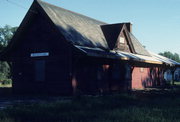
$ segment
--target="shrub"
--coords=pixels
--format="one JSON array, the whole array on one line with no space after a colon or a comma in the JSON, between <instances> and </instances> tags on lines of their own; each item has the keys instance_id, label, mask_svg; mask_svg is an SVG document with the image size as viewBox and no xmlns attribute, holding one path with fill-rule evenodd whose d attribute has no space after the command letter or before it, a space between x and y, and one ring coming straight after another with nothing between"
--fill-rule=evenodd
<instances>
[{"instance_id":1,"label":"shrub","mask_svg":"<svg viewBox=\"0 0 180 122\"><path fill-rule=\"evenodd\" d=\"M12 80L10 79L6 79L2 81L2 85L7 85L12 84Z\"/></svg>"}]
</instances>

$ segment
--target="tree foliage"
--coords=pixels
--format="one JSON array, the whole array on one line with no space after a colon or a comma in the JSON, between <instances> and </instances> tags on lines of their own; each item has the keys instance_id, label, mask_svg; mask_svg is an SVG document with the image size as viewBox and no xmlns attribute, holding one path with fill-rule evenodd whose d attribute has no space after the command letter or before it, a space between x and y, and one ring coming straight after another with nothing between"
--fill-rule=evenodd
<instances>
[{"instance_id":1,"label":"tree foliage","mask_svg":"<svg viewBox=\"0 0 180 122\"><path fill-rule=\"evenodd\" d=\"M178 62L180 62L180 58L179 54L170 52L171 51L166 51L162 53L158 53L161 55L170 59L174 60Z\"/></svg>"},{"instance_id":2,"label":"tree foliage","mask_svg":"<svg viewBox=\"0 0 180 122\"><path fill-rule=\"evenodd\" d=\"M3 61L4 62L0 61L0 81L2 81L6 79L9 79L11 77L10 74L10 68L7 62Z\"/></svg>"},{"instance_id":3,"label":"tree foliage","mask_svg":"<svg viewBox=\"0 0 180 122\"><path fill-rule=\"evenodd\" d=\"M12 27L8 25L3 26L5 27L0 27L0 51L2 51L3 47L6 47L10 41L15 32L17 28L18 27Z\"/></svg>"},{"instance_id":4,"label":"tree foliage","mask_svg":"<svg viewBox=\"0 0 180 122\"><path fill-rule=\"evenodd\" d=\"M12 27L8 25L3 26L5 27L0 27L0 52L7 46L15 32L17 28L18 27ZM6 79L10 78L10 68L7 62L1 61L0 62L0 81L2 81Z\"/></svg>"}]
</instances>

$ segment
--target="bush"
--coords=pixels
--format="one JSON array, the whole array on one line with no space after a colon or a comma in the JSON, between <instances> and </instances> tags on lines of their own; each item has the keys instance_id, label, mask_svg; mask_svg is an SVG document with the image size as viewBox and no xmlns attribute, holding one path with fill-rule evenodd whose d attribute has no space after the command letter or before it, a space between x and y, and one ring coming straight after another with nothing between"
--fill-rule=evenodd
<instances>
[{"instance_id":1,"label":"bush","mask_svg":"<svg viewBox=\"0 0 180 122\"><path fill-rule=\"evenodd\" d=\"M2 85L7 85L12 84L12 80L10 79L6 79L2 81Z\"/></svg>"},{"instance_id":2,"label":"bush","mask_svg":"<svg viewBox=\"0 0 180 122\"><path fill-rule=\"evenodd\" d=\"M0 61L0 84L4 85L8 85L12 83L11 79L9 78L11 77L10 74L10 68L8 63L6 62L4 62Z\"/></svg>"},{"instance_id":3,"label":"bush","mask_svg":"<svg viewBox=\"0 0 180 122\"><path fill-rule=\"evenodd\" d=\"M6 80L6 75L4 73L0 72L0 82L2 82L5 78Z\"/></svg>"},{"instance_id":4,"label":"bush","mask_svg":"<svg viewBox=\"0 0 180 122\"><path fill-rule=\"evenodd\" d=\"M2 81L6 79L9 79L10 77L10 67L8 63L6 62L4 62L0 61L0 81Z\"/></svg>"}]
</instances>

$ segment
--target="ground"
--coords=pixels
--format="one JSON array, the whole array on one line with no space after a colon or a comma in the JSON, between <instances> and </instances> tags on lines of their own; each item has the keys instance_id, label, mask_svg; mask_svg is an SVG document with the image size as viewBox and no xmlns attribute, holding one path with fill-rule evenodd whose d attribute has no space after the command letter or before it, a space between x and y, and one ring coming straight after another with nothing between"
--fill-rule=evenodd
<instances>
[{"instance_id":1,"label":"ground","mask_svg":"<svg viewBox=\"0 0 180 122\"><path fill-rule=\"evenodd\" d=\"M177 85L169 89L149 89L143 90L133 91L129 93L118 93L106 95L92 96L76 96L72 97L46 96L2 96L0 103L9 102L2 107L0 111L0 122L40 122L44 121L49 122L100 122L120 122L118 121L125 122L180 122L180 85Z\"/></svg>"}]
</instances>

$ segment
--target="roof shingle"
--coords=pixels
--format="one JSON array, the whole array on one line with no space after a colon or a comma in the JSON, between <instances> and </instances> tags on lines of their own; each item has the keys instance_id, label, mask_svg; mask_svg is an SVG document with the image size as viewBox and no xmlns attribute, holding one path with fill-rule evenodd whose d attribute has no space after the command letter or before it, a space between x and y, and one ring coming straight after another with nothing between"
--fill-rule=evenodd
<instances>
[{"instance_id":1,"label":"roof shingle","mask_svg":"<svg viewBox=\"0 0 180 122\"><path fill-rule=\"evenodd\" d=\"M40 4L41 8L42 7L49 17L58 28L68 41L70 41L75 45L77 45L89 47L93 47L105 49L109 49L107 43L100 27L100 25L103 25L107 23L102 22L77 13L69 11L59 7L40 1L37 2Z\"/></svg>"}]
</instances>

